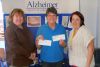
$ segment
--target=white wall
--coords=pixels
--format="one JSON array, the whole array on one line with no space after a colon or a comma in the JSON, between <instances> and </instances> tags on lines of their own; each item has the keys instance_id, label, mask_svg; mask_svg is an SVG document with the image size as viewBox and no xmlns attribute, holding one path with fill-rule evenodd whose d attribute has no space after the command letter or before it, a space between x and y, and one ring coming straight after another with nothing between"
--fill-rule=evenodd
<instances>
[{"instance_id":1,"label":"white wall","mask_svg":"<svg viewBox=\"0 0 100 67\"><path fill-rule=\"evenodd\" d=\"M80 10L84 16L85 18L85 23L86 25L93 34L94 34L95 38L95 46L97 49L98 45L99 44L99 49L100 47L100 43L99 43L98 42L98 38L97 37L99 36L100 38L100 35L98 35L97 34L97 23L98 25L97 18L98 17L97 12L98 5L97 2L98 4L97 0L80 0ZM99 1L100 0L98 0L98 1Z\"/></svg>"},{"instance_id":2,"label":"white wall","mask_svg":"<svg viewBox=\"0 0 100 67\"><path fill-rule=\"evenodd\" d=\"M98 35L97 40L98 46L100 49L100 7L99 3L100 5L100 0L98 0L98 5L97 18L97 37Z\"/></svg>"}]
</instances>

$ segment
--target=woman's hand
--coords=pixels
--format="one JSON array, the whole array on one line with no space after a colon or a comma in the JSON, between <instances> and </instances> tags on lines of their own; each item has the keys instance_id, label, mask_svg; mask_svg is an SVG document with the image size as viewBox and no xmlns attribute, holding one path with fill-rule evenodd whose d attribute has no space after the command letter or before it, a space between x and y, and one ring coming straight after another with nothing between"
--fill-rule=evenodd
<instances>
[{"instance_id":1,"label":"woman's hand","mask_svg":"<svg viewBox=\"0 0 100 67\"><path fill-rule=\"evenodd\" d=\"M31 53L30 57L28 57L30 58L28 59L35 60L36 56L36 53Z\"/></svg>"}]
</instances>

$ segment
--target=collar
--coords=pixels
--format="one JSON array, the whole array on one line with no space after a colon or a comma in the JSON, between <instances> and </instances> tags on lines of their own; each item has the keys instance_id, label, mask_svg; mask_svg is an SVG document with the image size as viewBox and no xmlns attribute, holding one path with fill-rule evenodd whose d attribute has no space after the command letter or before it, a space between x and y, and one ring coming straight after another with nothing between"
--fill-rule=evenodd
<instances>
[{"instance_id":1,"label":"collar","mask_svg":"<svg viewBox=\"0 0 100 67\"><path fill-rule=\"evenodd\" d=\"M55 29L51 29L49 25L48 26L48 22L46 25L47 25L49 29L54 30L56 30L58 25L56 22L55 26Z\"/></svg>"},{"instance_id":2,"label":"collar","mask_svg":"<svg viewBox=\"0 0 100 67\"><path fill-rule=\"evenodd\" d=\"M19 29L21 29L17 26L12 22L9 23L9 24L11 28L15 30ZM23 26L23 25L22 24L22 26Z\"/></svg>"}]
</instances>

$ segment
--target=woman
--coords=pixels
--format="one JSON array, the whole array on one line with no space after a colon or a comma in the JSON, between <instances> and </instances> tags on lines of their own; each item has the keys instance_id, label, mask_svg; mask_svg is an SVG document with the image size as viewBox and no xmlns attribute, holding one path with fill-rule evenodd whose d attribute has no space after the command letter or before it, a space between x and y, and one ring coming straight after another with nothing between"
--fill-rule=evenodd
<instances>
[{"instance_id":1,"label":"woman","mask_svg":"<svg viewBox=\"0 0 100 67\"><path fill-rule=\"evenodd\" d=\"M84 17L80 12L76 11L77 12L73 12L70 18L70 19L73 29L70 34L68 44L69 42L69 61L70 65L77 67L94 67L94 61L93 57L94 49L94 37L86 27L84 23Z\"/></svg>"},{"instance_id":2,"label":"woman","mask_svg":"<svg viewBox=\"0 0 100 67\"><path fill-rule=\"evenodd\" d=\"M27 67L32 63L35 58L35 55L36 49L35 45L33 41L33 38L31 34L28 29L24 26L23 25L23 24L25 21L24 13L23 10L19 9L13 9L13 11L11 13L9 17L9 25L6 30L5 35L6 43L6 47L7 61L10 66L11 67Z\"/></svg>"}]
</instances>

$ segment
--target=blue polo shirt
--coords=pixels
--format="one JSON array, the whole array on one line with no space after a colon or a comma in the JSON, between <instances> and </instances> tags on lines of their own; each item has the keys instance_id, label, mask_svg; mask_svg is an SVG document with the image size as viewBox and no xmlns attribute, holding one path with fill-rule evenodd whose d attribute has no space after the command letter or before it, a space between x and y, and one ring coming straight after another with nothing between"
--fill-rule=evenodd
<instances>
[{"instance_id":1,"label":"blue polo shirt","mask_svg":"<svg viewBox=\"0 0 100 67\"><path fill-rule=\"evenodd\" d=\"M66 31L65 28L59 24L56 24L56 26L54 30L49 27L48 24L45 24L41 26L40 28L38 29L37 36L42 35L44 37L45 40L51 40L52 41L51 46L42 46L42 48L41 48L40 58L42 61L45 61L45 62L57 62L60 61L64 59L64 47L60 46L59 41L54 41L52 40L52 36L55 36L55 35L65 34L65 36L66 36ZM66 37L67 38L67 37ZM67 39L66 40L67 40Z\"/></svg>"}]
</instances>

